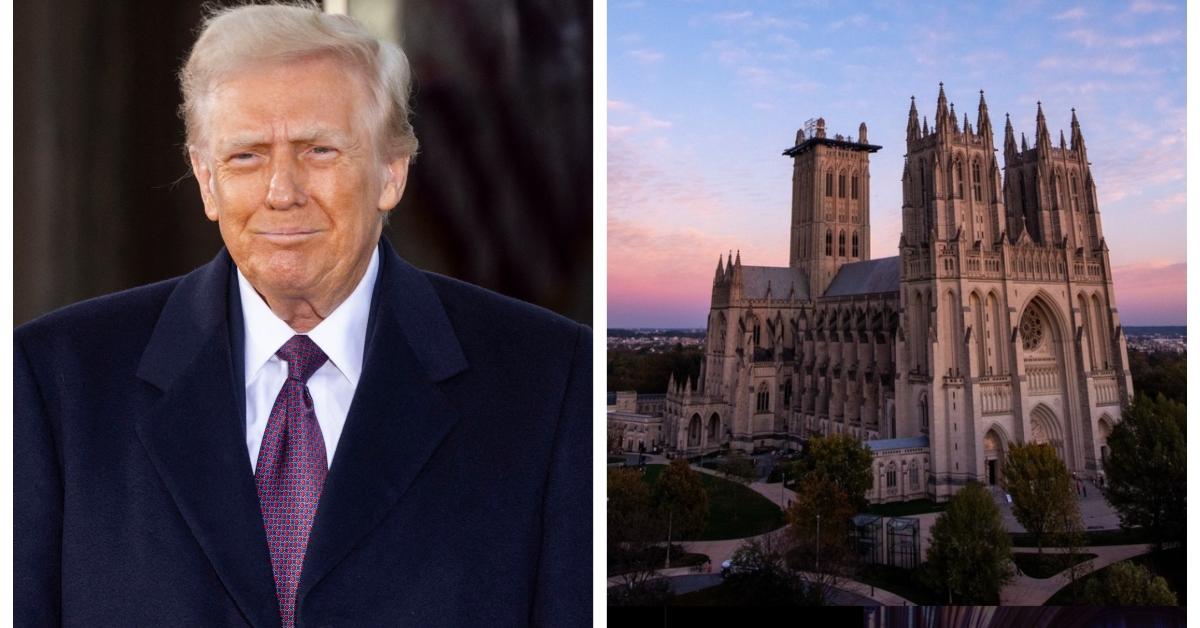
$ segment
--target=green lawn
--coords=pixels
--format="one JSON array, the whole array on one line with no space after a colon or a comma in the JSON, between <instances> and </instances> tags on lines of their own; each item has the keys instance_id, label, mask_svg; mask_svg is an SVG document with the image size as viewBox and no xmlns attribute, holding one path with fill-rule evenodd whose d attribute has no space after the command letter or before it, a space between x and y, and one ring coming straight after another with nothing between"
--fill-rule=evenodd
<instances>
[{"instance_id":1,"label":"green lawn","mask_svg":"<svg viewBox=\"0 0 1200 628\"><path fill-rule=\"evenodd\" d=\"M867 512L871 514L886 517L906 517L912 515L944 511L947 502L938 503L927 499L869 505Z\"/></svg>"},{"instance_id":2,"label":"green lawn","mask_svg":"<svg viewBox=\"0 0 1200 628\"><path fill-rule=\"evenodd\" d=\"M1147 554L1135 557L1127 561L1145 566L1155 574L1166 579L1168 586L1176 595L1180 606L1186 606L1186 558L1182 549L1176 548ZM1072 600L1072 586L1083 588L1089 579L1102 577L1109 567L1105 567L1082 578L1073 585L1068 585L1053 595L1045 604L1050 605L1071 605L1077 603Z\"/></svg>"},{"instance_id":3,"label":"green lawn","mask_svg":"<svg viewBox=\"0 0 1200 628\"><path fill-rule=\"evenodd\" d=\"M1024 574L1033 578L1042 579L1051 577L1068 568L1072 563L1070 555L1063 553L1044 553L1039 556L1036 552L1015 552L1012 556L1017 566ZM1096 557L1096 554L1076 554L1074 563L1080 563Z\"/></svg>"},{"instance_id":4,"label":"green lawn","mask_svg":"<svg viewBox=\"0 0 1200 628\"><path fill-rule=\"evenodd\" d=\"M782 527L785 523L783 512L769 500L745 486L732 481L701 473L699 477L708 495L709 515L705 528L699 537L694 539L680 539L689 541L731 539L758 535ZM665 465L646 465L643 478L653 486Z\"/></svg>"}]
</instances>

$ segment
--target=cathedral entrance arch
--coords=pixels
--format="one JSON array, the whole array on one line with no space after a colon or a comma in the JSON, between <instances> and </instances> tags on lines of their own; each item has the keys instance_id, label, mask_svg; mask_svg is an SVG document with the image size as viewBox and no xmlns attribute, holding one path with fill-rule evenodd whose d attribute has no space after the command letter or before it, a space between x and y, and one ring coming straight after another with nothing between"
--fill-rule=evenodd
<instances>
[{"instance_id":1,"label":"cathedral entrance arch","mask_svg":"<svg viewBox=\"0 0 1200 628\"><path fill-rule=\"evenodd\" d=\"M1038 404L1031 413L1030 425L1031 433L1030 441L1034 443L1046 443L1052 445L1060 459L1066 461L1063 448L1063 436L1060 423L1052 410L1043 404Z\"/></svg>"},{"instance_id":2,"label":"cathedral entrance arch","mask_svg":"<svg viewBox=\"0 0 1200 628\"><path fill-rule=\"evenodd\" d=\"M688 436L688 447L699 447L701 444L702 431L701 418L698 413L693 415L690 421L687 434Z\"/></svg>"},{"instance_id":3,"label":"cathedral entrance arch","mask_svg":"<svg viewBox=\"0 0 1200 628\"><path fill-rule=\"evenodd\" d=\"M1003 466L1006 455L1006 441L995 427L987 431L983 440L985 467L985 475L989 486L994 486L1002 483Z\"/></svg>"},{"instance_id":4,"label":"cathedral entrance arch","mask_svg":"<svg viewBox=\"0 0 1200 628\"><path fill-rule=\"evenodd\" d=\"M1103 461L1107 459L1109 450L1107 445L1107 441L1111 434L1112 430L1112 421L1108 415L1104 415L1099 420L1097 426L1098 442L1099 446L1100 460Z\"/></svg>"},{"instance_id":5,"label":"cathedral entrance arch","mask_svg":"<svg viewBox=\"0 0 1200 628\"><path fill-rule=\"evenodd\" d=\"M707 437L709 446L713 446L720 441L720 419L718 413L713 413L709 418L708 422Z\"/></svg>"}]
</instances>

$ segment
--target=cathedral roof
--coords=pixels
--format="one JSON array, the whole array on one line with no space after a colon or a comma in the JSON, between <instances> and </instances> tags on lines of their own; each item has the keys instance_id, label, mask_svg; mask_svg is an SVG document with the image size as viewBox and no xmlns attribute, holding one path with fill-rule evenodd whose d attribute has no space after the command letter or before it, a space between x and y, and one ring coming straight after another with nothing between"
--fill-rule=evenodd
<instances>
[{"instance_id":1,"label":"cathedral roof","mask_svg":"<svg viewBox=\"0 0 1200 628\"><path fill-rule=\"evenodd\" d=\"M884 293L895 293L899 291L900 273L900 260L898 256L845 264L841 266L824 293L825 297L835 297Z\"/></svg>"},{"instance_id":2,"label":"cathedral roof","mask_svg":"<svg viewBox=\"0 0 1200 628\"><path fill-rule=\"evenodd\" d=\"M863 442L871 451L876 453L888 451L927 447L929 446L929 440L927 435L922 436L902 438L868 440Z\"/></svg>"},{"instance_id":3,"label":"cathedral roof","mask_svg":"<svg viewBox=\"0 0 1200 628\"><path fill-rule=\"evenodd\" d=\"M760 299L765 298L769 286L773 299L786 299L794 288L796 293L795 298L799 300L806 300L810 299L808 279L804 272L800 268L784 267L753 266L741 265L742 293L743 298L754 299Z\"/></svg>"}]
</instances>

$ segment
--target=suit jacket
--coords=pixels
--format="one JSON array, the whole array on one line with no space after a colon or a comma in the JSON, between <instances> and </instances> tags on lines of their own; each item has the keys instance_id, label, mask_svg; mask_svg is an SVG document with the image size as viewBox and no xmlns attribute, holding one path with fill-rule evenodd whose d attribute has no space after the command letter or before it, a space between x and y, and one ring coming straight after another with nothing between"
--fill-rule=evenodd
<instances>
[{"instance_id":1,"label":"suit jacket","mask_svg":"<svg viewBox=\"0 0 1200 628\"><path fill-rule=\"evenodd\" d=\"M381 266L372 301L363 370L319 503L306 554L297 599L297 626L590 625L591 592L590 330L547 311L411 267L381 242ZM263 523L245 441L241 311L232 261L223 250L213 262L183 277L76 304L22 326L15 331L15 496L14 507L16 625L279 626L280 619Z\"/></svg>"}]
</instances>

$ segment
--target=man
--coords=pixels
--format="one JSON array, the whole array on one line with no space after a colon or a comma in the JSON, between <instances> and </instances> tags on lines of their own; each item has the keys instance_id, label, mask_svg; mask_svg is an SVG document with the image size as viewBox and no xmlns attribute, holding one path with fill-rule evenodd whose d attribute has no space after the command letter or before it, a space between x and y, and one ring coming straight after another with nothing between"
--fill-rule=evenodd
<instances>
[{"instance_id":1,"label":"man","mask_svg":"<svg viewBox=\"0 0 1200 628\"><path fill-rule=\"evenodd\" d=\"M590 622L590 331L543 310L409 267L380 238L384 218L401 198L416 143L408 118L409 69L400 49L372 38L353 20L293 6L250 6L219 12L209 19L181 73L189 157L209 219L217 222L226 247L211 263L183 277L70 306L15 331L15 612L17 625L375 626L380 625L581 625Z\"/></svg>"}]
</instances>

